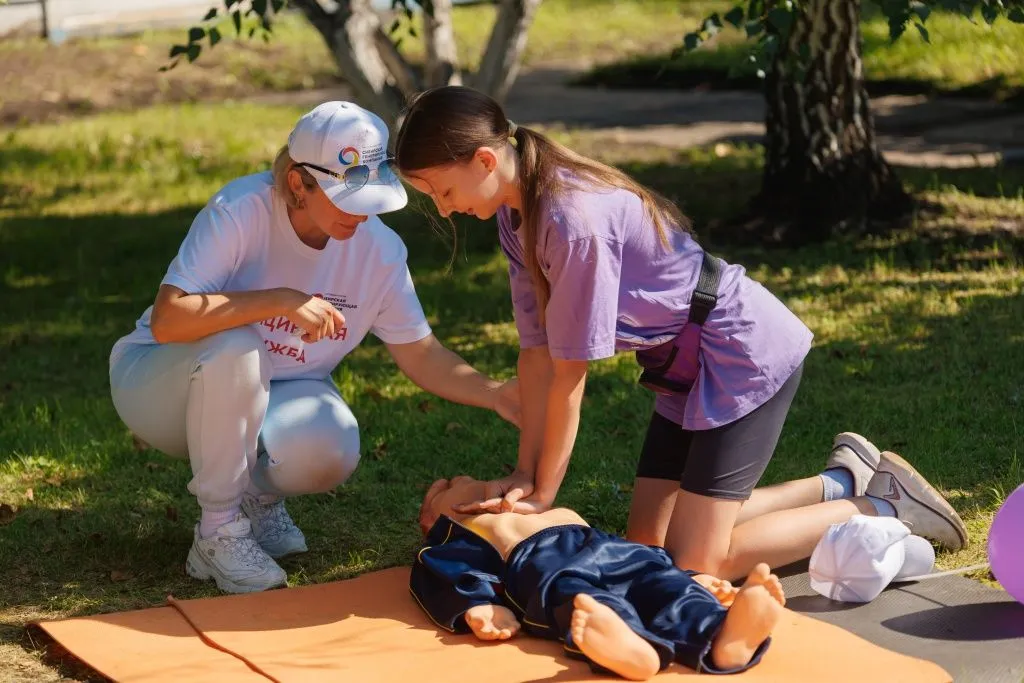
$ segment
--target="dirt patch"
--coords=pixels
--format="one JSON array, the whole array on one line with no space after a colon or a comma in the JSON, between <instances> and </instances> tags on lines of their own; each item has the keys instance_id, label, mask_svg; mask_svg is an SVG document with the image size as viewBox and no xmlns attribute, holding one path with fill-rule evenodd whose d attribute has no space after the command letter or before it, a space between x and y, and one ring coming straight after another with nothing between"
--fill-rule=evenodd
<instances>
[{"instance_id":1,"label":"dirt patch","mask_svg":"<svg viewBox=\"0 0 1024 683\"><path fill-rule=\"evenodd\" d=\"M192 65L184 64L168 72L161 72L171 41L135 40L73 41L57 46L23 38L0 44L0 126L49 122L101 111L130 110L139 106L243 98L264 92L284 92L327 87L340 83L336 67L324 46L305 45L300 52L294 45L243 41L213 50Z\"/></svg>"}]
</instances>

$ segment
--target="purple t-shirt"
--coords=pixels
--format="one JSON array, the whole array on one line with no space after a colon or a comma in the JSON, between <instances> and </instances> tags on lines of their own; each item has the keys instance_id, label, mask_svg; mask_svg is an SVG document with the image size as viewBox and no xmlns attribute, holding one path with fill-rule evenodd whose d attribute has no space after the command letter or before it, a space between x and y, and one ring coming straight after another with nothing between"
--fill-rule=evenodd
<instances>
[{"instance_id":1,"label":"purple t-shirt","mask_svg":"<svg viewBox=\"0 0 1024 683\"><path fill-rule=\"evenodd\" d=\"M669 234L670 248L666 249L637 195L623 189L569 189L548 201L539 225L537 254L552 291L541 325L535 293L525 261L518 214L503 205L497 215L500 244L508 260L515 320L523 349L547 344L552 358L570 360L597 360L625 351L654 347L674 339L687 321L690 297L699 279L703 250L689 234L673 229ZM812 333L780 300L746 275L743 266L723 263L718 302L701 329L700 368L689 394L657 397L656 412L692 431L709 429L735 421L771 398L798 367L811 347Z\"/></svg>"}]
</instances>

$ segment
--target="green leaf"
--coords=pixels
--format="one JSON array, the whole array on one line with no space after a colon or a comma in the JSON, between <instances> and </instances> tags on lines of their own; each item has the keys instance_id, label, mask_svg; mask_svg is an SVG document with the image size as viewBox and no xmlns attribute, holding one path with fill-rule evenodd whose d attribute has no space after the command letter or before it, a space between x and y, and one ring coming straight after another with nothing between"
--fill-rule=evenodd
<instances>
[{"instance_id":1,"label":"green leaf","mask_svg":"<svg viewBox=\"0 0 1024 683\"><path fill-rule=\"evenodd\" d=\"M700 45L702 41L700 36L696 33L690 33L687 34L684 38L684 45L686 50L689 51L695 50Z\"/></svg>"},{"instance_id":2,"label":"green leaf","mask_svg":"<svg viewBox=\"0 0 1024 683\"><path fill-rule=\"evenodd\" d=\"M222 37L220 31L215 27L211 27L208 32L209 42L211 48L221 41Z\"/></svg>"},{"instance_id":3,"label":"green leaf","mask_svg":"<svg viewBox=\"0 0 1024 683\"><path fill-rule=\"evenodd\" d=\"M218 8L212 7L204 17L203 22L208 21L214 18L218 15Z\"/></svg>"},{"instance_id":4,"label":"green leaf","mask_svg":"<svg viewBox=\"0 0 1024 683\"><path fill-rule=\"evenodd\" d=\"M395 18L390 27L388 32L391 34L395 33L399 29L401 25L401 19Z\"/></svg>"},{"instance_id":5,"label":"green leaf","mask_svg":"<svg viewBox=\"0 0 1024 683\"><path fill-rule=\"evenodd\" d=\"M789 10L779 7L775 7L768 14L768 21L779 33L784 35L788 34L793 22L793 15Z\"/></svg>"},{"instance_id":6,"label":"green leaf","mask_svg":"<svg viewBox=\"0 0 1024 683\"><path fill-rule=\"evenodd\" d=\"M1016 7L1009 11L1007 18L1012 22L1024 24L1024 8Z\"/></svg>"},{"instance_id":7,"label":"green leaf","mask_svg":"<svg viewBox=\"0 0 1024 683\"><path fill-rule=\"evenodd\" d=\"M745 29L747 38L751 38L760 34L764 31L765 27L763 22L759 20L755 20L746 22Z\"/></svg>"},{"instance_id":8,"label":"green leaf","mask_svg":"<svg viewBox=\"0 0 1024 683\"><path fill-rule=\"evenodd\" d=\"M170 49L169 54L169 58L174 58L183 55L187 54L188 49L188 45L174 44Z\"/></svg>"},{"instance_id":9,"label":"green leaf","mask_svg":"<svg viewBox=\"0 0 1024 683\"><path fill-rule=\"evenodd\" d=\"M889 25L890 41L897 41L904 33L909 19L907 15L901 15L897 16L893 16L889 18Z\"/></svg>"},{"instance_id":10,"label":"green leaf","mask_svg":"<svg viewBox=\"0 0 1024 683\"><path fill-rule=\"evenodd\" d=\"M748 5L747 19L752 21L761 18L764 12L764 0L750 0L749 7Z\"/></svg>"},{"instance_id":11,"label":"green leaf","mask_svg":"<svg viewBox=\"0 0 1024 683\"><path fill-rule=\"evenodd\" d=\"M271 5L274 13L280 13L287 3L287 0L272 0Z\"/></svg>"},{"instance_id":12,"label":"green leaf","mask_svg":"<svg viewBox=\"0 0 1024 683\"><path fill-rule=\"evenodd\" d=\"M982 16L989 25L992 25L1000 13L1000 9L998 7L991 5L984 5L982 8Z\"/></svg>"},{"instance_id":13,"label":"green leaf","mask_svg":"<svg viewBox=\"0 0 1024 683\"><path fill-rule=\"evenodd\" d=\"M745 13L742 6L736 6L724 16L724 20L736 28L740 28L744 21Z\"/></svg>"},{"instance_id":14,"label":"green leaf","mask_svg":"<svg viewBox=\"0 0 1024 683\"><path fill-rule=\"evenodd\" d=\"M254 12L262 17L266 15L267 11L268 4L268 0L252 0L252 8Z\"/></svg>"},{"instance_id":15,"label":"green leaf","mask_svg":"<svg viewBox=\"0 0 1024 683\"><path fill-rule=\"evenodd\" d=\"M188 39L190 43L194 43L200 41L206 35L206 31L202 28L198 27L193 27L189 29L188 35Z\"/></svg>"},{"instance_id":16,"label":"green leaf","mask_svg":"<svg viewBox=\"0 0 1024 683\"><path fill-rule=\"evenodd\" d=\"M917 29L926 43L930 43L929 33L928 32L924 25L919 23L915 23L914 25Z\"/></svg>"},{"instance_id":17,"label":"green leaf","mask_svg":"<svg viewBox=\"0 0 1024 683\"><path fill-rule=\"evenodd\" d=\"M919 18L921 23L926 22L931 12L931 8L928 6L920 3L912 6L911 11L915 13Z\"/></svg>"},{"instance_id":18,"label":"green leaf","mask_svg":"<svg viewBox=\"0 0 1024 683\"><path fill-rule=\"evenodd\" d=\"M177 66L179 60L175 60L169 64L159 67L158 71L165 72L169 71Z\"/></svg>"},{"instance_id":19,"label":"green leaf","mask_svg":"<svg viewBox=\"0 0 1024 683\"><path fill-rule=\"evenodd\" d=\"M190 63L195 61L201 53L201 47L198 43L194 43L188 46L187 55L188 60Z\"/></svg>"},{"instance_id":20,"label":"green leaf","mask_svg":"<svg viewBox=\"0 0 1024 683\"><path fill-rule=\"evenodd\" d=\"M240 11L235 10L232 15L232 20L235 28L236 36L241 36L241 31L242 19Z\"/></svg>"}]
</instances>

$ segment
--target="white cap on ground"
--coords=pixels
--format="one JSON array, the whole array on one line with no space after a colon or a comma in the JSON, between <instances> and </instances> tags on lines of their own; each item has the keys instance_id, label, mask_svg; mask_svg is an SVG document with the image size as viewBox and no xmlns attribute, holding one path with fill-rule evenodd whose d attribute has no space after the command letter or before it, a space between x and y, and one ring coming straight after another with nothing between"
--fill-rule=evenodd
<instances>
[{"instance_id":1,"label":"white cap on ground","mask_svg":"<svg viewBox=\"0 0 1024 683\"><path fill-rule=\"evenodd\" d=\"M846 522L832 525L820 540L811 556L809 570L811 588L820 594L834 600L846 602L869 602L879 595L891 581L928 574L934 565L934 549L926 539L911 535L909 528L896 518L856 515Z\"/></svg>"}]
</instances>

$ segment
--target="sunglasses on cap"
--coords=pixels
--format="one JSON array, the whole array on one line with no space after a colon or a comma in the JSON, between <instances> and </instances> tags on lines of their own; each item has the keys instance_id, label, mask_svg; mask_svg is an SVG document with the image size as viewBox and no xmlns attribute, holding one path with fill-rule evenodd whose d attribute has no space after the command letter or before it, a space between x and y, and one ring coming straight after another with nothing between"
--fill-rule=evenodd
<instances>
[{"instance_id":1,"label":"sunglasses on cap","mask_svg":"<svg viewBox=\"0 0 1024 683\"><path fill-rule=\"evenodd\" d=\"M393 159L389 158L383 161L374 170L366 165L359 165L348 168L343 172L339 173L308 162L297 162L295 166L304 167L330 176L342 181L348 190L357 190L365 186L371 179L376 177L382 184L395 184L400 182L392 166Z\"/></svg>"}]
</instances>

